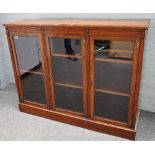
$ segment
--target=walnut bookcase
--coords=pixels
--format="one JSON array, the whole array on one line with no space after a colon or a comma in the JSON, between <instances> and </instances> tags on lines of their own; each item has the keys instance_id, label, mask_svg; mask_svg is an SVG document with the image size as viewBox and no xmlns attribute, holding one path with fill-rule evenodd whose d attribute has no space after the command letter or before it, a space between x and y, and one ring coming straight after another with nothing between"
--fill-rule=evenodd
<instances>
[{"instance_id":1,"label":"walnut bookcase","mask_svg":"<svg viewBox=\"0 0 155 155\"><path fill-rule=\"evenodd\" d=\"M50 119L74 125L93 130L118 136L130 139L135 139L136 130L136 126L138 119L138 100L140 84L145 34L148 26L148 20L67 20L56 20L26 20L9 23L4 25L6 29L8 41L16 83L19 99L19 107L20 111Z\"/></svg>"}]
</instances>

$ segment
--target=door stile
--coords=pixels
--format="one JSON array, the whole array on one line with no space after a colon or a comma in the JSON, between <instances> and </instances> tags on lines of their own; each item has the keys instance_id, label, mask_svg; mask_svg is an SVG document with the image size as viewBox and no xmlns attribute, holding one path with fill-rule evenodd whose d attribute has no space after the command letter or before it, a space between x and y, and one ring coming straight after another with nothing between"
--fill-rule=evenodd
<instances>
[{"instance_id":1,"label":"door stile","mask_svg":"<svg viewBox=\"0 0 155 155\"><path fill-rule=\"evenodd\" d=\"M93 40L94 42L94 37L92 36L90 36L90 54L89 61L90 59L89 64L89 71L90 75L89 84L89 99L90 97L89 104L90 104L89 107L89 117L92 118L94 117L94 45Z\"/></svg>"},{"instance_id":2,"label":"door stile","mask_svg":"<svg viewBox=\"0 0 155 155\"><path fill-rule=\"evenodd\" d=\"M47 63L48 69L47 67L48 73L49 82L50 92L50 102L52 103L50 103L53 110L55 110L55 96L54 87L53 68L51 55L51 51L49 41L49 37L47 34L45 37L45 41L47 50L46 54L47 52Z\"/></svg>"},{"instance_id":3,"label":"door stile","mask_svg":"<svg viewBox=\"0 0 155 155\"><path fill-rule=\"evenodd\" d=\"M89 76L88 71L88 59L87 61L88 53L87 47L88 43L88 39L89 38L85 37L83 38L82 39L82 71L83 87L83 99L84 109L84 113L85 117L88 117L88 74Z\"/></svg>"},{"instance_id":4,"label":"door stile","mask_svg":"<svg viewBox=\"0 0 155 155\"><path fill-rule=\"evenodd\" d=\"M134 99L134 103L132 109L132 117L131 128L135 129L136 125L137 115L138 106L138 102L139 96L138 98L140 90L140 86L142 71L142 65L143 57L144 43L144 39L140 39L142 40L139 40L139 50L136 52L138 52L137 63L136 82L135 90Z\"/></svg>"},{"instance_id":5,"label":"door stile","mask_svg":"<svg viewBox=\"0 0 155 155\"><path fill-rule=\"evenodd\" d=\"M50 86L50 82L49 71L48 66L47 51L48 53L46 43L45 32L42 32L40 37L39 38L41 51L42 65L44 72L44 78L45 88L45 92L47 103L47 107L48 109L52 109L53 107L50 101L51 99L51 95L50 97L51 93L50 93L51 91Z\"/></svg>"}]
</instances>

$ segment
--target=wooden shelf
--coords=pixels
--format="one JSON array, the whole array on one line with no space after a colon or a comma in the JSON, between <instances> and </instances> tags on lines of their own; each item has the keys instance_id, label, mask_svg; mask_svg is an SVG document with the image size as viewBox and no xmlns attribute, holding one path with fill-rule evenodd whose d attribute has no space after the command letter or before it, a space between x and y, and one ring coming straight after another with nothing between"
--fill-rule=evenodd
<instances>
[{"instance_id":1,"label":"wooden shelf","mask_svg":"<svg viewBox=\"0 0 155 155\"><path fill-rule=\"evenodd\" d=\"M129 97L130 95L131 94L125 93L121 93L123 92L116 91L105 89L95 89L96 92L98 92L110 94L116 95ZM55 83L55 85L67 87L80 89L84 88L81 86L74 85L59 83Z\"/></svg>"},{"instance_id":2,"label":"wooden shelf","mask_svg":"<svg viewBox=\"0 0 155 155\"><path fill-rule=\"evenodd\" d=\"M81 59L83 57L78 54L73 55L61 54L52 54L52 56L60 57L69 58L67 57L77 58Z\"/></svg>"},{"instance_id":3,"label":"wooden shelf","mask_svg":"<svg viewBox=\"0 0 155 155\"><path fill-rule=\"evenodd\" d=\"M125 93L124 93L116 91L105 89L95 89L96 92L98 92L110 94L116 95L129 97L130 95L131 94Z\"/></svg>"},{"instance_id":4,"label":"wooden shelf","mask_svg":"<svg viewBox=\"0 0 155 155\"><path fill-rule=\"evenodd\" d=\"M82 86L78 86L66 84L60 83L55 83L55 85L61 86L74 88L80 89L84 88Z\"/></svg>"},{"instance_id":5,"label":"wooden shelf","mask_svg":"<svg viewBox=\"0 0 155 155\"><path fill-rule=\"evenodd\" d=\"M124 50L110 49L100 49L102 50L98 50L94 51L94 53L101 52L122 52L125 53L123 52L129 53L133 53L133 50Z\"/></svg>"},{"instance_id":6,"label":"wooden shelf","mask_svg":"<svg viewBox=\"0 0 155 155\"><path fill-rule=\"evenodd\" d=\"M132 60L116 59L117 58L113 59L115 58L95 58L95 61L107 62L118 63L131 64L132 64Z\"/></svg>"},{"instance_id":7,"label":"wooden shelf","mask_svg":"<svg viewBox=\"0 0 155 155\"><path fill-rule=\"evenodd\" d=\"M40 75L44 75L44 73L40 72L33 71L29 70L23 70L23 69L19 71L23 72L23 74L28 73L36 74Z\"/></svg>"},{"instance_id":8,"label":"wooden shelf","mask_svg":"<svg viewBox=\"0 0 155 155\"><path fill-rule=\"evenodd\" d=\"M123 60L119 59L105 58L95 58L96 61L108 62L119 63L132 64L132 60L125 60L121 59ZM59 54L52 54L52 56L59 57L68 58L69 57L81 59L82 57L78 55L73 55L75 56L71 55Z\"/></svg>"}]
</instances>

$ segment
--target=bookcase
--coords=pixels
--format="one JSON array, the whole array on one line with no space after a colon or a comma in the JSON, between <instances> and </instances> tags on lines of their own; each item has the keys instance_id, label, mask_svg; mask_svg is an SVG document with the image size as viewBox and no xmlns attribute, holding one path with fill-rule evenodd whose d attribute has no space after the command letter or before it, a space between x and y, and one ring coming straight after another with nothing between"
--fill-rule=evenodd
<instances>
[{"instance_id":1,"label":"bookcase","mask_svg":"<svg viewBox=\"0 0 155 155\"><path fill-rule=\"evenodd\" d=\"M145 36L148 26L148 20L90 20L86 19L81 20L71 19L50 19L45 20L27 20L12 22L5 25L12 62L19 100L19 107L20 111L39 116L58 121L105 133L135 140L136 128L138 120L138 102L142 65Z\"/></svg>"}]
</instances>

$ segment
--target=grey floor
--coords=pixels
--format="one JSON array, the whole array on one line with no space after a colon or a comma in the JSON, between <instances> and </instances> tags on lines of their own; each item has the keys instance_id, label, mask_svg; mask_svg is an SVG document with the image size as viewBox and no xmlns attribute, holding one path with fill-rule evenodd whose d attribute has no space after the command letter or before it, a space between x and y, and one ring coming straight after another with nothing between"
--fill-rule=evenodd
<instances>
[{"instance_id":1,"label":"grey floor","mask_svg":"<svg viewBox=\"0 0 155 155\"><path fill-rule=\"evenodd\" d=\"M58 122L27 114L19 112L18 107L18 100L15 85L11 84L9 86L2 91L0 91L0 140L9 140L7 141L14 140L12 141L19 140L54 140L52 141L61 140L67 141L69 140L76 141L74 140L84 141L88 140L88 141L92 140L93 141L112 141L127 140L125 139L100 133L85 129ZM141 111L139 120L137 133L136 138L136 140L155 140L155 113L145 112L146 111Z\"/></svg>"}]
</instances>

